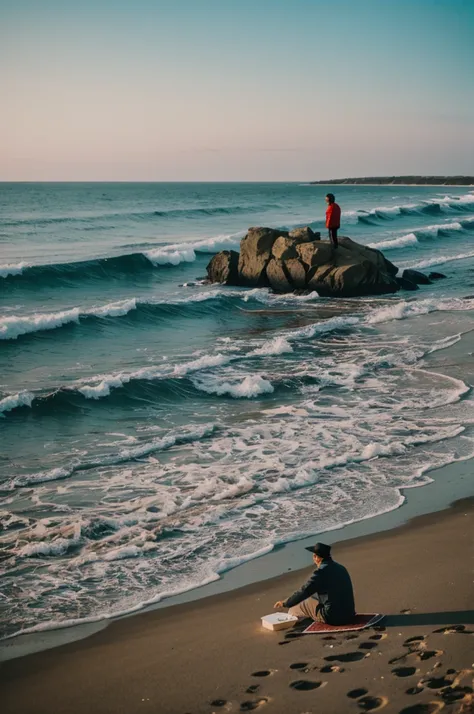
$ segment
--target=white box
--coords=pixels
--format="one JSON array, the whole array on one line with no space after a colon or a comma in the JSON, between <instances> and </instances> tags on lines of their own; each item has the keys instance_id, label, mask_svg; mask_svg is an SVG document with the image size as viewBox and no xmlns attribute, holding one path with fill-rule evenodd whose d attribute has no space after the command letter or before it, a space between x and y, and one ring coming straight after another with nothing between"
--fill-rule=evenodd
<instances>
[{"instance_id":1,"label":"white box","mask_svg":"<svg viewBox=\"0 0 474 714\"><path fill-rule=\"evenodd\" d=\"M299 619L295 616L287 613L276 612L262 617L262 626L267 629L275 631L289 628Z\"/></svg>"}]
</instances>

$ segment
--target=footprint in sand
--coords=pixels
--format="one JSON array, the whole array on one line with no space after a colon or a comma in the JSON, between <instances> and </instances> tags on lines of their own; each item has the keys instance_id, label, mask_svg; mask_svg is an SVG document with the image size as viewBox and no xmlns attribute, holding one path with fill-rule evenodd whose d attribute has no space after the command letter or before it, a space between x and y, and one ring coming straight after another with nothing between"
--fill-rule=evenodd
<instances>
[{"instance_id":1,"label":"footprint in sand","mask_svg":"<svg viewBox=\"0 0 474 714\"><path fill-rule=\"evenodd\" d=\"M359 649L371 650L372 649L378 646L376 642L363 642L359 644Z\"/></svg>"},{"instance_id":2,"label":"footprint in sand","mask_svg":"<svg viewBox=\"0 0 474 714\"><path fill-rule=\"evenodd\" d=\"M392 672L395 676L401 678L410 676L414 675L417 671L415 667L400 667L392 669Z\"/></svg>"},{"instance_id":3,"label":"footprint in sand","mask_svg":"<svg viewBox=\"0 0 474 714\"><path fill-rule=\"evenodd\" d=\"M421 703L410 706L405 708L398 713L400 714L434 714L442 709L444 705L439 702L430 702L426 703Z\"/></svg>"},{"instance_id":4,"label":"footprint in sand","mask_svg":"<svg viewBox=\"0 0 474 714\"><path fill-rule=\"evenodd\" d=\"M223 699L217 699L210 702L210 705L214 707L222 707L226 705L227 703L227 701Z\"/></svg>"},{"instance_id":5,"label":"footprint in sand","mask_svg":"<svg viewBox=\"0 0 474 714\"><path fill-rule=\"evenodd\" d=\"M285 640L278 642L278 645L286 645L291 643L291 640Z\"/></svg>"},{"instance_id":6,"label":"footprint in sand","mask_svg":"<svg viewBox=\"0 0 474 714\"><path fill-rule=\"evenodd\" d=\"M324 658L326 661L330 661L351 662L358 661L368 656L363 652L359 652L355 651L357 652L343 653L328 656Z\"/></svg>"},{"instance_id":7,"label":"footprint in sand","mask_svg":"<svg viewBox=\"0 0 474 714\"><path fill-rule=\"evenodd\" d=\"M362 696L368 694L368 690L364 688L355 688L357 689L350 690L347 694L346 696L352 699L357 699Z\"/></svg>"},{"instance_id":8,"label":"footprint in sand","mask_svg":"<svg viewBox=\"0 0 474 714\"><path fill-rule=\"evenodd\" d=\"M266 677L271 675L273 671L269 670L261 670L252 673L251 676L256 677Z\"/></svg>"},{"instance_id":9,"label":"footprint in sand","mask_svg":"<svg viewBox=\"0 0 474 714\"><path fill-rule=\"evenodd\" d=\"M260 687L261 686L257 684L255 685L251 685L246 689L246 693L255 694L258 690Z\"/></svg>"},{"instance_id":10,"label":"footprint in sand","mask_svg":"<svg viewBox=\"0 0 474 714\"><path fill-rule=\"evenodd\" d=\"M431 689L440 689L445 687L449 687L453 684L453 680L442 677L432 677L424 679L419 683Z\"/></svg>"},{"instance_id":11,"label":"footprint in sand","mask_svg":"<svg viewBox=\"0 0 474 714\"><path fill-rule=\"evenodd\" d=\"M425 640L425 638L422 634L418 636L413 636L407 639L403 644L404 647L411 647L415 645L417 643L419 643Z\"/></svg>"},{"instance_id":12,"label":"footprint in sand","mask_svg":"<svg viewBox=\"0 0 474 714\"><path fill-rule=\"evenodd\" d=\"M473 694L473 689L468 686L456 686L452 687L448 687L441 691L441 695L444 701L449 704L459 701Z\"/></svg>"},{"instance_id":13,"label":"footprint in sand","mask_svg":"<svg viewBox=\"0 0 474 714\"><path fill-rule=\"evenodd\" d=\"M441 656L444 652L441 650L425 650L418 654L418 659L422 661L430 659L437 656Z\"/></svg>"},{"instance_id":14,"label":"footprint in sand","mask_svg":"<svg viewBox=\"0 0 474 714\"><path fill-rule=\"evenodd\" d=\"M474 631L470 630L467 630L465 625L452 625L435 630L434 633L437 634L441 633L442 634L474 634Z\"/></svg>"},{"instance_id":15,"label":"footprint in sand","mask_svg":"<svg viewBox=\"0 0 474 714\"><path fill-rule=\"evenodd\" d=\"M341 673L345 671L342 667L335 665L327 665L320 668L321 673L324 673L337 672Z\"/></svg>"},{"instance_id":16,"label":"footprint in sand","mask_svg":"<svg viewBox=\"0 0 474 714\"><path fill-rule=\"evenodd\" d=\"M300 691L307 691L315 689L321 687L323 683L319 681L303 680L297 680L289 684L290 688Z\"/></svg>"},{"instance_id":17,"label":"footprint in sand","mask_svg":"<svg viewBox=\"0 0 474 714\"><path fill-rule=\"evenodd\" d=\"M291 664L289 666L290 669L295 670L306 669L304 668L308 667L308 663L302 662L299 662Z\"/></svg>"},{"instance_id":18,"label":"footprint in sand","mask_svg":"<svg viewBox=\"0 0 474 714\"><path fill-rule=\"evenodd\" d=\"M382 709L388 703L388 699L381 697L365 696L357 700L358 706L364 711L376 711Z\"/></svg>"},{"instance_id":19,"label":"footprint in sand","mask_svg":"<svg viewBox=\"0 0 474 714\"><path fill-rule=\"evenodd\" d=\"M240 711L249 711L254 710L268 702L268 698L261 698L256 700L249 700L241 703L240 707Z\"/></svg>"},{"instance_id":20,"label":"footprint in sand","mask_svg":"<svg viewBox=\"0 0 474 714\"><path fill-rule=\"evenodd\" d=\"M378 641L387 637L387 634L377 634L370 636L369 640L374 640Z\"/></svg>"},{"instance_id":21,"label":"footprint in sand","mask_svg":"<svg viewBox=\"0 0 474 714\"><path fill-rule=\"evenodd\" d=\"M422 686L418 685L417 686L411 687L410 688L406 690L406 694L413 695L415 695L420 693L425 690L424 689Z\"/></svg>"},{"instance_id":22,"label":"footprint in sand","mask_svg":"<svg viewBox=\"0 0 474 714\"><path fill-rule=\"evenodd\" d=\"M353 634L349 635L348 635L344 638L347 640L359 639L359 635Z\"/></svg>"}]
</instances>

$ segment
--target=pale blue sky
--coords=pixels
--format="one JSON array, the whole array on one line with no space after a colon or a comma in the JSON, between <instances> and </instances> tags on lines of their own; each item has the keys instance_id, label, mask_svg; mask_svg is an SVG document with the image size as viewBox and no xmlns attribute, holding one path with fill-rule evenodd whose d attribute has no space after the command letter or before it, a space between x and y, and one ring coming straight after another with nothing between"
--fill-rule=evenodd
<instances>
[{"instance_id":1,"label":"pale blue sky","mask_svg":"<svg viewBox=\"0 0 474 714\"><path fill-rule=\"evenodd\" d=\"M474 4L473 0L156 0L0 0L0 82L2 98L0 116L0 180L306 180L342 176L420 173L474 173Z\"/></svg>"}]
</instances>

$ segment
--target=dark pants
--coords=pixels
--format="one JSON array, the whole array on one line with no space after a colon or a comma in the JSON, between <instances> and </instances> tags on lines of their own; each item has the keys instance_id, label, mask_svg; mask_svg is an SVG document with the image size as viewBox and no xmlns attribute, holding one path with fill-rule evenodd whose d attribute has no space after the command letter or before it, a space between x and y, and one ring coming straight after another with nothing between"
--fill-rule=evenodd
<instances>
[{"instance_id":1,"label":"dark pants","mask_svg":"<svg viewBox=\"0 0 474 714\"><path fill-rule=\"evenodd\" d=\"M328 229L328 235L334 248L338 247L338 240L337 236L338 228L332 228Z\"/></svg>"}]
</instances>

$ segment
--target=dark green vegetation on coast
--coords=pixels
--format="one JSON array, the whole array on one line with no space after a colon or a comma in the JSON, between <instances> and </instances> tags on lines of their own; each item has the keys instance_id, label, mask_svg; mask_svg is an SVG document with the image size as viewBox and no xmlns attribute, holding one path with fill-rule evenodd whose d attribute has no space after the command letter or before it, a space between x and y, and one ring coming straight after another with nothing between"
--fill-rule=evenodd
<instances>
[{"instance_id":1,"label":"dark green vegetation on coast","mask_svg":"<svg viewBox=\"0 0 474 714\"><path fill-rule=\"evenodd\" d=\"M354 184L361 185L438 185L463 186L474 185L474 176L391 176L389 177L370 177L348 178L313 181L309 183L319 185L333 184L340 185Z\"/></svg>"}]
</instances>

